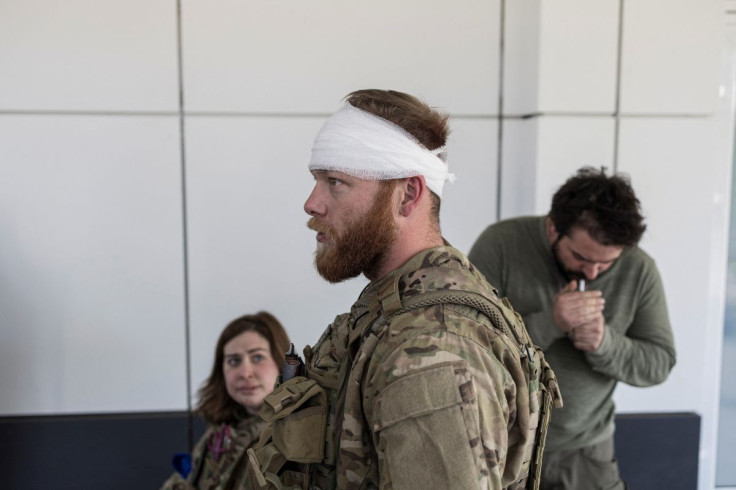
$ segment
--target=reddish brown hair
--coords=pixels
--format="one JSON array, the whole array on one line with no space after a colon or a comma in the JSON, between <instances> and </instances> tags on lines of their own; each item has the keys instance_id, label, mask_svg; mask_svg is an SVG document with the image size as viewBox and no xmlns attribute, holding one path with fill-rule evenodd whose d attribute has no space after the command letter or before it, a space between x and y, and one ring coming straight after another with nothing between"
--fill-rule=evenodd
<instances>
[{"instance_id":1,"label":"reddish brown hair","mask_svg":"<svg viewBox=\"0 0 736 490\"><path fill-rule=\"evenodd\" d=\"M417 98L408 94L391 90L365 89L352 92L344 99L353 106L387 120L397 125L413 136L421 144L431 151L444 146L450 133L448 121L449 115L441 113ZM431 197L431 217L439 230L439 218L441 199L435 193L430 191Z\"/></svg>"}]
</instances>

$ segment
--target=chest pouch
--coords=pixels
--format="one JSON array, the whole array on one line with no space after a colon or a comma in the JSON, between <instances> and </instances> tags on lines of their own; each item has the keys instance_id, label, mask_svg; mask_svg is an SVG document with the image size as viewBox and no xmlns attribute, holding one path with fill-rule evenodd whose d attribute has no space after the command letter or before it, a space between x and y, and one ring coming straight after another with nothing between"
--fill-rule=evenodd
<instances>
[{"instance_id":1,"label":"chest pouch","mask_svg":"<svg viewBox=\"0 0 736 490\"><path fill-rule=\"evenodd\" d=\"M269 486L266 481L271 482L275 488L294 488L289 485L279 486L277 476L287 461L306 464L321 462L324 457L327 416L327 396L325 390L315 381L302 376L297 376L285 382L264 398L259 414L264 421L270 424L271 431L263 432L258 450L248 449L249 475L259 483L255 488L265 488ZM304 483L301 477L295 476L293 483Z\"/></svg>"},{"instance_id":2,"label":"chest pouch","mask_svg":"<svg viewBox=\"0 0 736 490\"><path fill-rule=\"evenodd\" d=\"M273 392L265 397L260 412L261 418L268 423L273 423L272 442L287 460L302 463L311 463L323 461L324 453L325 431L327 412L327 398L325 390L318 385L315 381L302 376L298 376L282 384Z\"/></svg>"}]
</instances>

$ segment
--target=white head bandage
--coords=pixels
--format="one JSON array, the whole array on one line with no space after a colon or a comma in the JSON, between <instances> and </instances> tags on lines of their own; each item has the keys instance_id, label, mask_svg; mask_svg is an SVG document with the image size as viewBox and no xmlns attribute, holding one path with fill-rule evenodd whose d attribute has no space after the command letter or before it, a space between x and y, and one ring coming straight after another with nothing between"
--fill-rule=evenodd
<instances>
[{"instance_id":1,"label":"white head bandage","mask_svg":"<svg viewBox=\"0 0 736 490\"><path fill-rule=\"evenodd\" d=\"M343 107L330 117L317 135L313 144L311 159L309 165L309 170L339 171L358 178L368 180L382 180L397 179L422 175L431 191L441 197L445 180L454 181L455 176L449 173L447 165L444 160L445 147L430 151L403 129L391 122L346 103Z\"/></svg>"}]
</instances>

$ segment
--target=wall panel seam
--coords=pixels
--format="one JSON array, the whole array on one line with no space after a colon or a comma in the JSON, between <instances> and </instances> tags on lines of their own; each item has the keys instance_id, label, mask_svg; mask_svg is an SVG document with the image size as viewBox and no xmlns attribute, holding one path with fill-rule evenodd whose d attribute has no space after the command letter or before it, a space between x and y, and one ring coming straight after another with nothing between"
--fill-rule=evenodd
<instances>
[{"instance_id":1,"label":"wall panel seam","mask_svg":"<svg viewBox=\"0 0 736 490\"><path fill-rule=\"evenodd\" d=\"M187 423L187 438L189 450L193 448L194 443L193 439L194 425L191 403L191 339L190 316L189 260L188 247L188 217L186 147L186 131L184 105L183 54L182 31L182 9L181 0L176 1L177 66L178 100L179 106L178 110L180 138L180 159L182 223L183 273L185 355L186 391Z\"/></svg>"}]
</instances>

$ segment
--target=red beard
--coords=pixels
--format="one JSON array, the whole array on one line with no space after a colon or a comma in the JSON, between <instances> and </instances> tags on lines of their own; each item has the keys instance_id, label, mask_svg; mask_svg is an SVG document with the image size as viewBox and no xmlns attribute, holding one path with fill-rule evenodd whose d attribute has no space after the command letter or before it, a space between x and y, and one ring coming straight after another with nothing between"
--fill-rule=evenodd
<instances>
[{"instance_id":1,"label":"red beard","mask_svg":"<svg viewBox=\"0 0 736 490\"><path fill-rule=\"evenodd\" d=\"M307 224L308 228L326 235L328 241L315 252L315 265L320 275L329 282L336 283L355 277L362 273L373 278L385 259L387 251L396 238L397 228L391 209L393 186L381 185L371 208L366 214L346 223L344 232L340 236L334 228L321 222L315 217L310 218Z\"/></svg>"}]
</instances>

